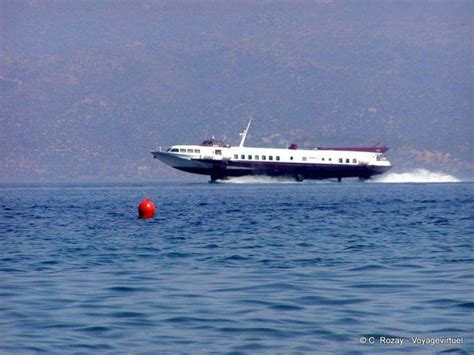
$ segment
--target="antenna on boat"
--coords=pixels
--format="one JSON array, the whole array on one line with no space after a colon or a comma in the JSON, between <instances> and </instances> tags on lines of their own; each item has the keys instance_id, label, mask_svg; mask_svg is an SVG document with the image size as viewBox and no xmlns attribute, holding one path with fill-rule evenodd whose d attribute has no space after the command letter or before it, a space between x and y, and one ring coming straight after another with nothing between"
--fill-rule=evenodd
<instances>
[{"instance_id":1,"label":"antenna on boat","mask_svg":"<svg viewBox=\"0 0 474 355\"><path fill-rule=\"evenodd\" d=\"M250 118L247 127L243 132L239 134L242 138L241 139L241 143L240 141L239 147L243 147L244 145L247 134L252 120L251 116Z\"/></svg>"}]
</instances>

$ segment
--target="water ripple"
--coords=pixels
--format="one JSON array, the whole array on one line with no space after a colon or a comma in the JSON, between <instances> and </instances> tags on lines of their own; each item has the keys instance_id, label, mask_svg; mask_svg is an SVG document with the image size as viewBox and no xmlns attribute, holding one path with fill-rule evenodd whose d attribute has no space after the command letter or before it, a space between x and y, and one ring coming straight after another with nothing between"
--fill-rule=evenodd
<instances>
[{"instance_id":1,"label":"water ripple","mask_svg":"<svg viewBox=\"0 0 474 355\"><path fill-rule=\"evenodd\" d=\"M473 256L472 222L474 206L474 184L393 185L389 184L223 184L160 183L136 185L7 186L0 189L0 353L66 353L106 352L111 353L331 353L400 352L473 353ZM464 337L464 343L423 348L410 342L410 337ZM152 196L158 208L155 219L144 221L136 218L136 205L145 196ZM403 337L408 343L397 347L361 344L361 337Z\"/></svg>"}]
</instances>

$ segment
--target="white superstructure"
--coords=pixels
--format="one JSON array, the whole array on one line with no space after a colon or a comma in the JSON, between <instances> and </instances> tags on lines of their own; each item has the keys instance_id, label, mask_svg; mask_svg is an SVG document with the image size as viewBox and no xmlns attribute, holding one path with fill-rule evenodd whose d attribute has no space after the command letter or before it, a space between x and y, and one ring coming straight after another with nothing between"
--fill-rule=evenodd
<instances>
[{"instance_id":1,"label":"white superstructure","mask_svg":"<svg viewBox=\"0 0 474 355\"><path fill-rule=\"evenodd\" d=\"M347 148L330 148L298 149L295 145L291 145L288 149L272 148L244 147L245 140L249 126L241 135L242 139L239 146L231 147L223 142L212 139L205 141L200 145L175 145L164 151L157 150L152 152L154 157L175 168L194 173L210 175L212 180L233 176L240 176L254 174L291 176L301 181L306 178L313 179L356 177L366 179L373 175L380 174L390 169L391 165L383 153L389 149L385 147Z\"/></svg>"}]
</instances>

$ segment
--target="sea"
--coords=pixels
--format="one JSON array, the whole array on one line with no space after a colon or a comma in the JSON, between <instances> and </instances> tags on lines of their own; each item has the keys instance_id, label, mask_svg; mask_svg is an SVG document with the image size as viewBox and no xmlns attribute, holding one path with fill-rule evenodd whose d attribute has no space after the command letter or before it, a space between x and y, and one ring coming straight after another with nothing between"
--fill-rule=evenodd
<instances>
[{"instance_id":1,"label":"sea","mask_svg":"<svg viewBox=\"0 0 474 355\"><path fill-rule=\"evenodd\" d=\"M460 181L445 175L427 176L394 174L373 183L353 181L295 183L281 180L245 178L213 184L203 181L158 181L150 183L16 183L0 185L0 353L193 353L271 354L446 353L466 354L474 352L474 260L473 245L474 183ZM155 219L137 219L137 205L148 196L156 206Z\"/></svg>"}]
</instances>

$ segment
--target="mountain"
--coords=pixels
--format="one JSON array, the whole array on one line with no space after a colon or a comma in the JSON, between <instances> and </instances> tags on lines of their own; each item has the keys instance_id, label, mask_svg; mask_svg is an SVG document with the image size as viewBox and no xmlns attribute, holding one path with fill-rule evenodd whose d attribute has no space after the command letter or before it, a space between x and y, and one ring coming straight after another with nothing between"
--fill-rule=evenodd
<instances>
[{"instance_id":1,"label":"mountain","mask_svg":"<svg viewBox=\"0 0 474 355\"><path fill-rule=\"evenodd\" d=\"M254 120L248 140L248 145L283 146L293 141L301 146L372 145L380 142L393 148L387 153L398 171L425 168L465 176L474 176L473 139L473 5L471 1L443 2L435 1L413 2L265 1L205 2L183 1L1 1L0 60L0 179L4 181L69 180L149 180L165 177L184 176L151 159L150 149L180 143L198 143L207 135L225 136L229 142L236 144L250 114Z\"/></svg>"}]
</instances>

